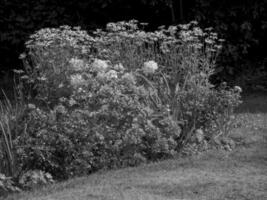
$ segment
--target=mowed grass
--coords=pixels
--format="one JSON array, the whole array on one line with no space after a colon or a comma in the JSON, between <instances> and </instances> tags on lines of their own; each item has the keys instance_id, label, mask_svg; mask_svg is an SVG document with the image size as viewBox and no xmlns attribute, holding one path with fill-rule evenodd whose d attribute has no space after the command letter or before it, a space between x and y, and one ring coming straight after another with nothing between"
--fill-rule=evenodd
<instances>
[{"instance_id":1,"label":"mowed grass","mask_svg":"<svg viewBox=\"0 0 267 200\"><path fill-rule=\"evenodd\" d=\"M86 177L77 178L28 192L24 192L20 194L10 195L6 200L105 200L152 200L156 199L161 200L228 200L267 200L267 95L252 95L245 97L245 103L237 110L237 114L239 124L238 128L234 130L231 136L237 143L237 147L232 152L228 152L221 150L211 150L203 154L197 156L180 158L150 164L146 164L135 168L130 168L100 172L91 175Z\"/></svg>"}]
</instances>

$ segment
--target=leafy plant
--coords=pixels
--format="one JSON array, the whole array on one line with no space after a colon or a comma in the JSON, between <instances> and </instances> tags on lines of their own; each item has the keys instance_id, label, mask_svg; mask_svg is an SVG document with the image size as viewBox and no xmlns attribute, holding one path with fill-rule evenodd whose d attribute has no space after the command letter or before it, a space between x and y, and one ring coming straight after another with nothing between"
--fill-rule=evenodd
<instances>
[{"instance_id":1,"label":"leafy plant","mask_svg":"<svg viewBox=\"0 0 267 200\"><path fill-rule=\"evenodd\" d=\"M210 29L202 30L195 21L187 24L162 28L154 32L147 32L139 28L140 24L135 19L128 22L108 23L105 30L96 30L91 36L78 28L63 26L57 29L43 29L35 33L27 43L27 51L23 58L25 65L25 71L21 78L24 79L25 88L34 88L27 111L27 132L19 138L18 142L22 147L19 153L19 161L23 170L36 169L51 173L55 178L67 178L74 175L89 173L97 169L133 165L149 160L155 160L172 156L183 148L196 134L198 129L203 132L203 141L207 141L213 138L221 132L225 137L229 132L227 123L232 120L230 116L234 107L238 105L241 91L225 87L216 89L209 81L210 76L214 74L216 59L220 51L222 40Z\"/></svg>"},{"instance_id":2,"label":"leafy plant","mask_svg":"<svg viewBox=\"0 0 267 200\"><path fill-rule=\"evenodd\" d=\"M0 173L0 197L6 195L11 192L19 192L22 190L18 188L12 180L12 178L8 177L7 177L3 174Z\"/></svg>"},{"instance_id":3,"label":"leafy plant","mask_svg":"<svg viewBox=\"0 0 267 200\"><path fill-rule=\"evenodd\" d=\"M10 176L15 176L18 172L16 169L16 149L17 151L16 143L14 142L20 134L22 129L23 129L22 120L24 115L25 107L23 101L19 96L15 96L15 101L11 102L5 94L4 92L3 92L5 99L1 101L0 102L0 139L1 137L0 144L0 157L1 161L0 165L1 173L4 173Z\"/></svg>"},{"instance_id":4,"label":"leafy plant","mask_svg":"<svg viewBox=\"0 0 267 200\"><path fill-rule=\"evenodd\" d=\"M22 175L19 179L19 184L24 188L32 188L38 185L45 185L53 183L54 181L52 177L49 173L46 173L42 171L38 170L30 170L32 171L28 171Z\"/></svg>"}]
</instances>

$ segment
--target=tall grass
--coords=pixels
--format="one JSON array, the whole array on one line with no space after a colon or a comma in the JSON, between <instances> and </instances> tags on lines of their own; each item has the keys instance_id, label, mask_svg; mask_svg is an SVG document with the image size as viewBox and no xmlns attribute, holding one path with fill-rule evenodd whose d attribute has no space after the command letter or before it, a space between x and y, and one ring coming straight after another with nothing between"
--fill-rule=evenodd
<instances>
[{"instance_id":1,"label":"tall grass","mask_svg":"<svg viewBox=\"0 0 267 200\"><path fill-rule=\"evenodd\" d=\"M20 92L16 88L14 91L14 97L12 101L3 90L1 91L4 98L0 102L0 173L6 174L8 176L14 176L16 173L16 157L15 155L16 147L13 141L18 137L21 124L19 122L24 113L25 109L25 104L23 100ZM17 86L14 87L17 88Z\"/></svg>"}]
</instances>

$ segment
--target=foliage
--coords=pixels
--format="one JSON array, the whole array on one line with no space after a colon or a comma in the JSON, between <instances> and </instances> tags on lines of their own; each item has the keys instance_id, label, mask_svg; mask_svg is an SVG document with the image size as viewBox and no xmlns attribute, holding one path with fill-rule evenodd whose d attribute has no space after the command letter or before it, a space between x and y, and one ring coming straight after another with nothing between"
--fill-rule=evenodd
<instances>
[{"instance_id":1,"label":"foliage","mask_svg":"<svg viewBox=\"0 0 267 200\"><path fill-rule=\"evenodd\" d=\"M28 128L15 139L17 145L16 152L18 166L22 171L39 170L49 173L57 179L63 179L75 175L87 174L98 169L134 165L147 160L156 160L172 156L183 148L199 131L203 131L203 138L207 141L217 136L220 131L226 136L231 130L225 127L230 120L233 109L239 102L241 90L237 88L233 89L225 87L216 89L209 81L210 76L214 74L215 62L221 48L221 41L211 29L201 30L195 21L188 24L160 28L153 32L147 32L141 29L146 24L139 24L135 19L128 22L108 23L105 30L98 29L91 35L77 27L62 26L58 28L42 29L31 36L26 44L27 50L21 57L25 65L25 71L18 71L24 84L22 88L25 92L30 91L27 95L29 102L25 111L24 122Z\"/></svg>"},{"instance_id":2,"label":"foliage","mask_svg":"<svg viewBox=\"0 0 267 200\"><path fill-rule=\"evenodd\" d=\"M17 192L21 191L14 183L10 177L6 177L5 175L0 173L0 197L6 195L8 193L13 192Z\"/></svg>"},{"instance_id":3,"label":"foliage","mask_svg":"<svg viewBox=\"0 0 267 200\"><path fill-rule=\"evenodd\" d=\"M223 77L223 79L227 80L239 77L240 73L249 74L255 70L262 68L264 64L263 60L265 56L260 52L265 52L264 44L266 43L265 37L267 29L266 22L266 0L250 1L243 1L231 2L227 0L223 0L219 2L215 0L197 0L192 13L200 23L206 26L211 26L217 32L226 39L222 53L218 61L220 65L219 69L221 72L219 78Z\"/></svg>"},{"instance_id":4,"label":"foliage","mask_svg":"<svg viewBox=\"0 0 267 200\"><path fill-rule=\"evenodd\" d=\"M15 176L18 172L16 169L16 146L15 140L20 134L23 129L23 119L25 108L25 106L21 98L20 94L15 91L15 101L11 102L3 91L5 99L0 102L0 161L1 159L0 168L0 172L6 174L10 176Z\"/></svg>"},{"instance_id":5,"label":"foliage","mask_svg":"<svg viewBox=\"0 0 267 200\"><path fill-rule=\"evenodd\" d=\"M157 94L154 98L154 105L165 105L169 106L172 116L181 124L182 132L179 142L181 146L191 137L195 129L199 128L206 129L209 123L214 123L224 110L216 110L217 103L219 99L214 104L210 104L213 98L216 98L221 91L217 92L209 81L210 76L215 73L215 62L221 48L222 39L219 39L216 33L212 32L212 28L204 31L198 27L195 21L185 25L171 26L167 29L162 28L154 32L146 32L139 30L135 20L130 24L122 22L117 24L111 23L107 25L107 32L99 31L95 33L105 41L96 48L101 50L99 55L111 60L111 62L121 62L126 66L131 66L130 69L137 69L141 67L146 58L154 60L159 64L159 70L151 76L147 76L145 82L157 89ZM227 99L232 97L233 101L226 105L232 107L236 107L238 101L240 92L235 93L231 90L228 97L227 89L220 97ZM104 51L104 55L100 54Z\"/></svg>"},{"instance_id":6,"label":"foliage","mask_svg":"<svg viewBox=\"0 0 267 200\"><path fill-rule=\"evenodd\" d=\"M32 171L28 171L21 176L19 180L19 184L24 188L32 188L37 185L45 185L53 183L54 181L52 177L49 173L46 173L42 171L38 170L30 170Z\"/></svg>"},{"instance_id":7,"label":"foliage","mask_svg":"<svg viewBox=\"0 0 267 200\"><path fill-rule=\"evenodd\" d=\"M19 162L26 164L21 168L32 169L40 169L51 173L58 178L65 178L72 175L88 173L96 169L110 167L130 165L137 163L149 157L157 158L173 153L176 145L175 138L179 136L179 129L174 129L175 122L169 116L162 113L159 117L163 118L161 130L164 135L159 132L158 128L149 121L151 116L154 112L149 107L148 91L145 87L136 85L135 76L129 73L117 72L111 69L106 72L99 71L97 75L93 76L94 67L86 73L84 70L82 76L75 74L70 76L70 84L73 88L71 96L67 98L62 97L58 100L61 102L48 112L42 109L36 108L32 105L32 110L29 114L29 124L27 134L20 138L20 142L24 147L19 157L23 159ZM157 146L159 142L163 142L161 146Z\"/></svg>"}]
</instances>

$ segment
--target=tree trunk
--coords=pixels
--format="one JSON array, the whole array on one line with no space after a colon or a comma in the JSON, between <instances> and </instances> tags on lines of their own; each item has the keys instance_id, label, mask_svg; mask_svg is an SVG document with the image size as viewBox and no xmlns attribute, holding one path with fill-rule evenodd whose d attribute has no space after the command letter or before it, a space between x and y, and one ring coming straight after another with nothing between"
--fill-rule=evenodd
<instances>
[{"instance_id":1,"label":"tree trunk","mask_svg":"<svg viewBox=\"0 0 267 200\"><path fill-rule=\"evenodd\" d=\"M175 12L173 0L168 0L167 2L170 9L171 15L171 19L173 24L175 24L177 22Z\"/></svg>"}]
</instances>

